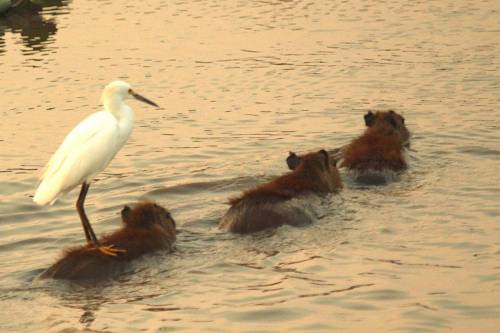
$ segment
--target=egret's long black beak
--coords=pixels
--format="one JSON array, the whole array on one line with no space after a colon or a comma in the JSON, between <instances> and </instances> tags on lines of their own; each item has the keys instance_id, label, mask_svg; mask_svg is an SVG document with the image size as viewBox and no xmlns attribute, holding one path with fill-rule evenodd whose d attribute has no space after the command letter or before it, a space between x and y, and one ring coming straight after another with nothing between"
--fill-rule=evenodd
<instances>
[{"instance_id":1,"label":"egret's long black beak","mask_svg":"<svg viewBox=\"0 0 500 333\"><path fill-rule=\"evenodd\" d=\"M156 107L160 107L157 104L150 100L144 97L139 94L135 93L134 91L130 91L130 94L136 99L143 102Z\"/></svg>"}]
</instances>

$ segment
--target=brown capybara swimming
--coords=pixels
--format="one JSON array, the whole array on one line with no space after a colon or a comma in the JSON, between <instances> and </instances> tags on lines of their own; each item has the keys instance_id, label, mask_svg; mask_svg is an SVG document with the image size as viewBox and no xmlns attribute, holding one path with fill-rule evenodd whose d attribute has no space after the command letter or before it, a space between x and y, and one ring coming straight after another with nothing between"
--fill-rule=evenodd
<instances>
[{"instance_id":1,"label":"brown capybara swimming","mask_svg":"<svg viewBox=\"0 0 500 333\"><path fill-rule=\"evenodd\" d=\"M336 167L325 150L320 151L300 156L291 153L294 170L271 181L245 192L240 196L230 200L231 206L219 223L219 228L228 231L238 233L247 233L259 231L268 228L280 226L284 224L295 225L301 225L311 223L315 218L305 207L303 203L296 199L308 194L323 194L335 192L342 188L340 176Z\"/></svg>"},{"instance_id":2,"label":"brown capybara swimming","mask_svg":"<svg viewBox=\"0 0 500 333\"><path fill-rule=\"evenodd\" d=\"M165 250L172 251L176 237L176 224L169 212L162 207L154 203L147 202L138 204L132 209L126 205L121 211L121 215L124 225L118 230L101 238L100 243L104 246L112 245L121 250L114 257L100 251L91 245L85 245L65 250L62 257L42 274L42 278L66 279L71 280L101 279L110 277L122 271L131 260L138 258L145 254L154 252L158 250Z\"/></svg>"},{"instance_id":3,"label":"brown capybara swimming","mask_svg":"<svg viewBox=\"0 0 500 333\"><path fill-rule=\"evenodd\" d=\"M400 115L390 109L389 111L383 112L379 111L375 113L369 111L364 117L367 128L361 136L353 140L345 149L343 155L343 160L340 166L362 173L366 171L400 171L407 168L407 164L404 155L404 149L409 146L410 133L406 127L404 118Z\"/></svg>"}]
</instances>

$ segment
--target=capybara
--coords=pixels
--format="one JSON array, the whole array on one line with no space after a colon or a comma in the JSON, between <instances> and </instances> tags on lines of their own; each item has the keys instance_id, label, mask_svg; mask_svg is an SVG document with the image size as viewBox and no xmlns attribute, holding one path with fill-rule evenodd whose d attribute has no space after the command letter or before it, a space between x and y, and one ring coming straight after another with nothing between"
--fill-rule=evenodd
<instances>
[{"instance_id":1,"label":"capybara","mask_svg":"<svg viewBox=\"0 0 500 333\"><path fill-rule=\"evenodd\" d=\"M360 176L364 172L396 171L401 171L407 168L407 163L404 156L404 149L409 146L410 137L410 133L406 127L404 118L392 110L383 112L379 111L375 113L369 111L364 117L367 128L361 136L353 140L345 149L343 155L343 160L340 167L345 167L350 170L357 171Z\"/></svg>"},{"instance_id":2,"label":"capybara","mask_svg":"<svg viewBox=\"0 0 500 333\"><path fill-rule=\"evenodd\" d=\"M295 225L301 225L311 223L315 218L300 200L304 196L310 194L323 194L336 192L342 188L341 180L335 163L324 149L319 151L301 156L291 153L290 158L294 170L271 181L245 192L240 196L230 200L231 206L219 223L219 228L228 231L238 233L250 233L273 227L277 227L284 224Z\"/></svg>"},{"instance_id":3,"label":"capybara","mask_svg":"<svg viewBox=\"0 0 500 333\"><path fill-rule=\"evenodd\" d=\"M161 250L172 251L176 237L176 224L168 211L155 203L145 202L137 204L132 210L128 205L124 207L121 212L123 226L118 230L101 238L99 241L102 246L114 246L119 250L115 256L106 254L89 244L65 250L62 257L42 274L41 278L47 278L75 280L101 279L111 277L123 271L131 260L138 258L145 254Z\"/></svg>"}]
</instances>

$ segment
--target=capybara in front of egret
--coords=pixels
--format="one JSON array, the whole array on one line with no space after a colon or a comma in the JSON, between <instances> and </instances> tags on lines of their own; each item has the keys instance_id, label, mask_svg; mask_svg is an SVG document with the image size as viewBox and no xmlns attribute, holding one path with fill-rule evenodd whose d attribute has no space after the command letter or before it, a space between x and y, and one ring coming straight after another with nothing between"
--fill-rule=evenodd
<instances>
[{"instance_id":1,"label":"capybara in front of egret","mask_svg":"<svg viewBox=\"0 0 500 333\"><path fill-rule=\"evenodd\" d=\"M313 222L315 218L306 208L302 199L306 200L308 195L334 193L342 188L341 180L335 164L325 150L315 152L299 156L291 152L291 161L294 170L271 181L245 192L240 196L230 200L231 206L219 223L219 227L224 230L237 233L250 233L273 227L278 227L285 224L297 226Z\"/></svg>"},{"instance_id":2,"label":"capybara in front of egret","mask_svg":"<svg viewBox=\"0 0 500 333\"><path fill-rule=\"evenodd\" d=\"M359 137L353 140L345 149L343 155L343 160L340 166L355 172L358 177L363 178L370 178L369 174L374 173L379 173L387 171L398 172L407 169L407 163L404 155L406 146L408 148L410 141L410 133L405 124L405 118L392 110L387 111L379 111L375 113L371 111L364 115L364 120L367 127L364 133Z\"/></svg>"},{"instance_id":3,"label":"capybara in front of egret","mask_svg":"<svg viewBox=\"0 0 500 333\"><path fill-rule=\"evenodd\" d=\"M43 278L78 280L101 279L111 277L123 271L131 261L149 253L161 250L168 251L173 251L176 235L176 224L170 213L164 208L154 203L147 202L138 204L133 208L126 206L122 209L121 214L123 225L120 229L99 239L100 244L121 249L114 256L102 252L91 244L70 248L65 250L62 257L42 274Z\"/></svg>"}]
</instances>

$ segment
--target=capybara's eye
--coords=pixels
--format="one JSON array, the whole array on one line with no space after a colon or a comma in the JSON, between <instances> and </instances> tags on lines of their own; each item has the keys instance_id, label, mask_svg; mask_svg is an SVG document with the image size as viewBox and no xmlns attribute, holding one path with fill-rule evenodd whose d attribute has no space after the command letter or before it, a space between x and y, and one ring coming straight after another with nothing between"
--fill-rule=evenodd
<instances>
[{"instance_id":1,"label":"capybara's eye","mask_svg":"<svg viewBox=\"0 0 500 333\"><path fill-rule=\"evenodd\" d=\"M405 124L405 120L403 116L401 119L403 124Z\"/></svg>"}]
</instances>

